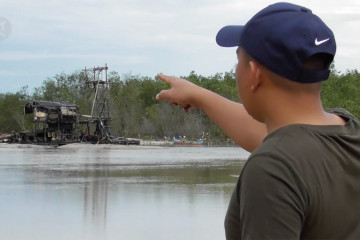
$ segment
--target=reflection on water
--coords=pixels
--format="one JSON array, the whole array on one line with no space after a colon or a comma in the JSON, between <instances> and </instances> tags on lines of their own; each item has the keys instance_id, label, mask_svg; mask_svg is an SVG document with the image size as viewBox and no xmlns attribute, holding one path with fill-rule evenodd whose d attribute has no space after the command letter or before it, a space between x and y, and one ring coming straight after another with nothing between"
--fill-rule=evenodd
<instances>
[{"instance_id":1,"label":"reflection on water","mask_svg":"<svg viewBox=\"0 0 360 240\"><path fill-rule=\"evenodd\" d=\"M0 218L0 239L30 239L60 239L209 239L224 239L223 221L229 198L248 153L239 148L179 147L162 147L71 145L58 148L34 147L19 148L15 145L0 145L0 204L2 211Z\"/></svg>"},{"instance_id":2,"label":"reflection on water","mask_svg":"<svg viewBox=\"0 0 360 240\"><path fill-rule=\"evenodd\" d=\"M107 200L108 192L108 183L107 179L109 175L109 170L107 168L100 170L96 170L95 174L91 177L99 180L91 182L84 186L84 223L89 219L93 220L94 225L101 227L106 227ZM85 169L85 174L87 169L91 169L91 166L87 166ZM89 178L88 173L83 175L88 175Z\"/></svg>"}]
</instances>

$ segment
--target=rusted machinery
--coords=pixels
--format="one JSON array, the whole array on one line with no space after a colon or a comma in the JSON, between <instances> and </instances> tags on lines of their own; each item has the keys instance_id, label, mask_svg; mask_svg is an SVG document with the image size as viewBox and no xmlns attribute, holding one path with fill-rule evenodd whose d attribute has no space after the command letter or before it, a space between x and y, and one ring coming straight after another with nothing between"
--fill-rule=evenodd
<instances>
[{"instance_id":1,"label":"rusted machinery","mask_svg":"<svg viewBox=\"0 0 360 240\"><path fill-rule=\"evenodd\" d=\"M93 96L92 106L90 115L80 115L78 106L74 104L64 101L55 102L51 101L32 101L25 104L24 109L24 114L33 114L33 131L14 132L6 142L15 143L31 143L51 145L62 145L77 142L104 143L135 145L139 145L140 141L136 139L132 139L121 137L115 137L111 135L110 128L111 116L110 118L109 94L110 84L107 78L107 72L108 68L105 63L105 67L96 67L84 70L86 77L85 89ZM5 141L1 137L0 141ZM103 77L103 70L105 73Z\"/></svg>"},{"instance_id":2,"label":"rusted machinery","mask_svg":"<svg viewBox=\"0 0 360 240\"><path fill-rule=\"evenodd\" d=\"M140 145L140 141L136 139L121 137L115 137L111 135L110 126L111 119L110 112L110 96L109 92L110 88L110 83L107 77L107 72L108 68L106 63L104 67L96 67L88 69L87 68L83 69L86 76L86 88L88 92L92 92L94 96L90 115L81 115L82 120L78 122L81 125L86 125L86 131L81 134L81 140L89 141L99 143L108 144L106 143L113 144Z\"/></svg>"},{"instance_id":3,"label":"rusted machinery","mask_svg":"<svg viewBox=\"0 0 360 240\"><path fill-rule=\"evenodd\" d=\"M33 114L33 131L18 132L13 134L11 138L11 142L20 143L52 144L61 145L78 141L76 129L77 129L77 118L78 106L64 101L59 102L41 101L32 101L25 104L24 109L24 114Z\"/></svg>"},{"instance_id":4,"label":"rusted machinery","mask_svg":"<svg viewBox=\"0 0 360 240\"><path fill-rule=\"evenodd\" d=\"M93 92L94 96L90 115L81 115L84 119L79 121L79 124L83 124L86 125L87 133L93 132L92 138L97 138L101 142L107 142L111 140L110 125L111 117L110 117L109 94L110 84L107 78L107 72L108 68L105 63L105 67L95 67L89 69L85 68L84 71L86 78L86 91ZM93 131L90 130L93 129Z\"/></svg>"}]
</instances>

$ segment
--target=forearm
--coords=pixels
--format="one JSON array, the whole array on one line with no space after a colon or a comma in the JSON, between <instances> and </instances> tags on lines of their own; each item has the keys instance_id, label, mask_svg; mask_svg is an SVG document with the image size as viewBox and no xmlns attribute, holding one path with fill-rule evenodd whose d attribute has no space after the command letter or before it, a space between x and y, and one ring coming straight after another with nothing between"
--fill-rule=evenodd
<instances>
[{"instance_id":1,"label":"forearm","mask_svg":"<svg viewBox=\"0 0 360 240\"><path fill-rule=\"evenodd\" d=\"M191 83L184 79L159 74L158 77L163 81L169 84L171 88L167 90L163 90L159 92L156 97L157 100L167 100L186 109L190 106L194 108L202 109L208 116L214 122L232 139L241 147L251 152L260 145L267 133L265 125L255 120L248 114L243 105L229 100L217 94L206 89Z\"/></svg>"},{"instance_id":2,"label":"forearm","mask_svg":"<svg viewBox=\"0 0 360 240\"><path fill-rule=\"evenodd\" d=\"M267 133L265 125L257 121L250 116L245 109L242 104L231 101L217 94L205 89L201 89L198 96L196 97L197 107L203 110L211 120L217 124L229 137L241 147L250 152L251 152L260 145Z\"/></svg>"}]
</instances>

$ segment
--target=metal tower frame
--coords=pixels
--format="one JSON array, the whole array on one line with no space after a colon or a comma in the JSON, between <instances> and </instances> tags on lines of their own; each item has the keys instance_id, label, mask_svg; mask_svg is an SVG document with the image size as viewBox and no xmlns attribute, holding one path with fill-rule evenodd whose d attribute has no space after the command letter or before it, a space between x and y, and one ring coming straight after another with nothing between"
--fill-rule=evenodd
<instances>
[{"instance_id":1,"label":"metal tower frame","mask_svg":"<svg viewBox=\"0 0 360 240\"><path fill-rule=\"evenodd\" d=\"M95 92L90 117L90 121L96 124L96 129L94 134L102 138L109 137L110 135L110 123L111 119L110 115L109 96L110 85L107 76L107 72L108 68L106 63L104 67L96 67L87 69L85 66L84 72L87 79L86 81L86 85L88 89L93 88ZM105 73L105 77L103 77L103 70ZM89 76L88 72L92 73L90 77Z\"/></svg>"}]
</instances>

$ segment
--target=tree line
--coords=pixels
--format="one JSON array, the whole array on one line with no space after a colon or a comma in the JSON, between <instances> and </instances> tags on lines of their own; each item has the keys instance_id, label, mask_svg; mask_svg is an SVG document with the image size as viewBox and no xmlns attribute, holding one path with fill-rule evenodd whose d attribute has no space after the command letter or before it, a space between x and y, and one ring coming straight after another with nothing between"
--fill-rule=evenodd
<instances>
[{"instance_id":1,"label":"tree line","mask_svg":"<svg viewBox=\"0 0 360 240\"><path fill-rule=\"evenodd\" d=\"M181 107L173 107L167 102L158 102L154 97L161 90L169 87L157 78L128 74L121 76L116 72L109 72L108 77L110 84L109 97L110 95L111 134L117 136L132 137L146 139L161 139L165 137L171 138L175 136L185 136L189 139L204 138L211 141L230 141L220 129L200 110L192 109L186 115ZM9 133L13 131L19 131L32 130L32 116L24 115L23 107L28 102L34 100L59 101L67 101L78 105L80 114L86 115L90 114L94 93L86 85L86 77L83 71L77 71L71 74L61 73L47 79L30 94L27 86L23 87L16 93L0 93L0 133ZM350 70L343 73L338 72L332 67L330 78L323 83L321 97L325 108L344 107L357 117L360 118L360 73L356 70ZM197 74L193 71L187 76L180 76L196 84L219 94L231 100L239 102L234 71L230 71L207 77Z\"/></svg>"}]
</instances>

